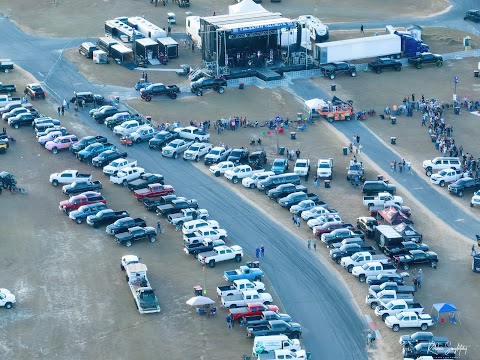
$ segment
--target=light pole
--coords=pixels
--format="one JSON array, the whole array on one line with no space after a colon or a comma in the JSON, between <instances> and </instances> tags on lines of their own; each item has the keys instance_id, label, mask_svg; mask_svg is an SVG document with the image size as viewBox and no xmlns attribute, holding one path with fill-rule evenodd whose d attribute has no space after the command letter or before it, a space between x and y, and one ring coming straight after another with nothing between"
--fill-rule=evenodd
<instances>
[{"instance_id":1,"label":"light pole","mask_svg":"<svg viewBox=\"0 0 480 360\"><path fill-rule=\"evenodd\" d=\"M276 116L275 121L275 127L276 139L276 143L277 155L279 152L279 130L278 126L281 121L281 120L280 116Z\"/></svg>"},{"instance_id":2,"label":"light pole","mask_svg":"<svg viewBox=\"0 0 480 360\"><path fill-rule=\"evenodd\" d=\"M456 102L457 100L457 92L456 92L458 81L458 76L454 76L454 88L453 101Z\"/></svg>"}]
</instances>

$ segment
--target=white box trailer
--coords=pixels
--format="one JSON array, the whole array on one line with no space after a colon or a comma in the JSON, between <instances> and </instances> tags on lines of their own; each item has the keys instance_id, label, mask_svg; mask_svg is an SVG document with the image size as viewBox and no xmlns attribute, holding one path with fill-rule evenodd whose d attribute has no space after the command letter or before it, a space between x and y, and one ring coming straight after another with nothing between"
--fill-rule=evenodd
<instances>
[{"instance_id":1,"label":"white box trailer","mask_svg":"<svg viewBox=\"0 0 480 360\"><path fill-rule=\"evenodd\" d=\"M93 62L97 64L107 64L109 63L108 56L106 52L102 50L94 50L92 56Z\"/></svg>"},{"instance_id":2,"label":"white box trailer","mask_svg":"<svg viewBox=\"0 0 480 360\"><path fill-rule=\"evenodd\" d=\"M198 16L190 16L186 17L186 34L196 43L197 47L199 47L200 48L202 44L202 40L200 34L200 17Z\"/></svg>"},{"instance_id":3,"label":"white box trailer","mask_svg":"<svg viewBox=\"0 0 480 360\"><path fill-rule=\"evenodd\" d=\"M136 29L140 32L146 37L150 38L156 41L159 38L163 38L167 37L167 32L156 25L146 20L142 17L136 16L138 17L132 17L128 18L128 24Z\"/></svg>"},{"instance_id":4,"label":"white box trailer","mask_svg":"<svg viewBox=\"0 0 480 360\"><path fill-rule=\"evenodd\" d=\"M315 58L322 64L340 61L345 61L370 58L386 56L397 57L401 56L402 52L400 36L393 34L388 34L362 38L352 39L315 44Z\"/></svg>"}]
</instances>

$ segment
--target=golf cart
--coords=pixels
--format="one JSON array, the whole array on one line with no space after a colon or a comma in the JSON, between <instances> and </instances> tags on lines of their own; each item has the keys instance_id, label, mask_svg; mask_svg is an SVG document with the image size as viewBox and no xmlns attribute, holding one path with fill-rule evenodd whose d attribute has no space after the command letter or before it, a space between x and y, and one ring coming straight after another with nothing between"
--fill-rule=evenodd
<instances>
[{"instance_id":1,"label":"golf cart","mask_svg":"<svg viewBox=\"0 0 480 360\"><path fill-rule=\"evenodd\" d=\"M177 24L176 23L176 17L174 13L169 12L168 14L167 12L167 18L168 24L173 25Z\"/></svg>"},{"instance_id":2,"label":"golf cart","mask_svg":"<svg viewBox=\"0 0 480 360\"><path fill-rule=\"evenodd\" d=\"M180 64L181 70L177 71L176 70L176 74L181 76L186 75L188 75L190 72L190 66L187 64L182 64L181 66Z\"/></svg>"}]
</instances>

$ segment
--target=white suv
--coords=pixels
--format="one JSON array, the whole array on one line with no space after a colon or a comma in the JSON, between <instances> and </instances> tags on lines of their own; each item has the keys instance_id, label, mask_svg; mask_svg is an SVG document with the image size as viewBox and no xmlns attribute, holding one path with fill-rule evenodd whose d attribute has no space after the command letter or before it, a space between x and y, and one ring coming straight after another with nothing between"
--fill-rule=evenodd
<instances>
[{"instance_id":1,"label":"white suv","mask_svg":"<svg viewBox=\"0 0 480 360\"><path fill-rule=\"evenodd\" d=\"M137 120L131 120L123 123L114 127L113 132L117 135L121 136L125 136L132 133L137 130L140 126Z\"/></svg>"},{"instance_id":2,"label":"white suv","mask_svg":"<svg viewBox=\"0 0 480 360\"><path fill-rule=\"evenodd\" d=\"M461 163L459 157L438 157L431 160L425 160L423 163L423 168L425 169L426 175L430 177L434 171L438 171L451 168L455 170L461 168Z\"/></svg>"}]
</instances>

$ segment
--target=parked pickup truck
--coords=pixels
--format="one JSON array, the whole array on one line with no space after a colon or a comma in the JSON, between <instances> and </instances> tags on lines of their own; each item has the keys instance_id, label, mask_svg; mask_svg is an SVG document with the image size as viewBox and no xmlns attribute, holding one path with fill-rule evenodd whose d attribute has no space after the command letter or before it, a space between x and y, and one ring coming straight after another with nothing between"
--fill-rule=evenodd
<instances>
[{"instance_id":1,"label":"parked pickup truck","mask_svg":"<svg viewBox=\"0 0 480 360\"><path fill-rule=\"evenodd\" d=\"M132 167L137 166L137 161L135 160L128 160L124 158L120 158L115 160L114 160L107 165L103 167L103 173L108 176L115 175L118 171L128 167Z\"/></svg>"},{"instance_id":2,"label":"parked pickup truck","mask_svg":"<svg viewBox=\"0 0 480 360\"><path fill-rule=\"evenodd\" d=\"M351 162L348 168L347 169L347 175L346 177L348 181L349 181L356 178L354 177L363 178L364 174L364 167L362 163L356 162Z\"/></svg>"},{"instance_id":3,"label":"parked pickup truck","mask_svg":"<svg viewBox=\"0 0 480 360\"><path fill-rule=\"evenodd\" d=\"M405 277L409 277L409 273L405 272L403 273L397 274L399 273L389 274L379 274L375 276L368 276L366 282L368 286L376 285L380 285L386 282L394 282L400 285L404 285L405 283Z\"/></svg>"},{"instance_id":4,"label":"parked pickup truck","mask_svg":"<svg viewBox=\"0 0 480 360\"><path fill-rule=\"evenodd\" d=\"M192 144L194 143L192 142L188 142L182 139L175 139L170 142L162 148L161 152L162 156L167 157L171 157L175 159Z\"/></svg>"},{"instance_id":5,"label":"parked pickup truck","mask_svg":"<svg viewBox=\"0 0 480 360\"><path fill-rule=\"evenodd\" d=\"M448 185L448 191L452 194L456 195L460 197L463 197L465 191L473 190L475 191L480 189L480 179L475 179L467 177L460 179L455 182L452 184Z\"/></svg>"},{"instance_id":6,"label":"parked pickup truck","mask_svg":"<svg viewBox=\"0 0 480 360\"><path fill-rule=\"evenodd\" d=\"M288 170L289 166L288 159L284 158L278 158L274 160L271 166L271 171L275 174L277 175L286 173Z\"/></svg>"},{"instance_id":7,"label":"parked pickup truck","mask_svg":"<svg viewBox=\"0 0 480 360\"><path fill-rule=\"evenodd\" d=\"M217 287L217 297L221 297L239 294L246 290L254 290L258 292L263 292L265 289L265 285L261 282L252 282L246 279L241 279L237 280L234 280L232 285L228 285L222 286Z\"/></svg>"},{"instance_id":8,"label":"parked pickup truck","mask_svg":"<svg viewBox=\"0 0 480 360\"><path fill-rule=\"evenodd\" d=\"M377 275L381 273L395 273L396 269L395 265L390 263L382 263L377 261L375 262L371 262L367 263L362 266L355 266L352 270L352 274L359 279L360 282L365 282L367 277ZM368 255L372 257L375 255Z\"/></svg>"},{"instance_id":9,"label":"parked pickup truck","mask_svg":"<svg viewBox=\"0 0 480 360\"><path fill-rule=\"evenodd\" d=\"M350 238L359 238L364 239L364 235L362 231L356 230L341 229L337 229L329 233L325 233L321 234L320 238L323 243L328 247L332 244L340 242L345 239Z\"/></svg>"},{"instance_id":10,"label":"parked pickup truck","mask_svg":"<svg viewBox=\"0 0 480 360\"><path fill-rule=\"evenodd\" d=\"M172 214L181 212L182 209L198 209L198 205L197 200L193 199L188 200L185 198L178 198L167 202L162 205L155 206L157 215L162 215L164 216ZM147 199L144 200L144 205L148 211L150 210L150 206L154 205L154 203L158 202L162 203L162 198L158 200L153 200L147 204Z\"/></svg>"},{"instance_id":11,"label":"parked pickup truck","mask_svg":"<svg viewBox=\"0 0 480 360\"><path fill-rule=\"evenodd\" d=\"M212 251L214 247L225 245L224 241L220 239L218 240L205 239L200 243L189 244L185 243L184 246L184 252L187 254L191 254L195 256L196 257L199 253L204 252Z\"/></svg>"},{"instance_id":12,"label":"parked pickup truck","mask_svg":"<svg viewBox=\"0 0 480 360\"><path fill-rule=\"evenodd\" d=\"M264 276L264 272L259 268L251 267L244 265L237 269L233 270L225 271L224 274L224 279L231 282L239 280L260 281L263 276Z\"/></svg>"},{"instance_id":13,"label":"parked pickup truck","mask_svg":"<svg viewBox=\"0 0 480 360\"><path fill-rule=\"evenodd\" d=\"M246 307L231 309L229 310L229 314L234 318L232 320L242 322L243 318L256 315L261 315L263 311L271 311L278 312L278 307L274 305L266 305L258 303L250 303Z\"/></svg>"},{"instance_id":14,"label":"parked pickup truck","mask_svg":"<svg viewBox=\"0 0 480 360\"><path fill-rule=\"evenodd\" d=\"M249 303L262 303L267 305L272 303L273 299L271 295L267 293L259 293L255 290L246 290L238 294L230 295L222 297L221 300L222 306L226 308L232 308L243 307Z\"/></svg>"},{"instance_id":15,"label":"parked pickup truck","mask_svg":"<svg viewBox=\"0 0 480 360\"><path fill-rule=\"evenodd\" d=\"M133 191L145 188L150 184L157 183L164 184L164 176L160 174L144 173L138 179L128 182L127 186L129 190Z\"/></svg>"},{"instance_id":16,"label":"parked pickup truck","mask_svg":"<svg viewBox=\"0 0 480 360\"><path fill-rule=\"evenodd\" d=\"M373 217L359 217L357 220L357 226L356 224L357 229L358 229L364 232L367 238L370 238L374 236L376 226L378 226L378 221Z\"/></svg>"},{"instance_id":17,"label":"parked pickup truck","mask_svg":"<svg viewBox=\"0 0 480 360\"><path fill-rule=\"evenodd\" d=\"M357 244L347 244L337 248L331 249L329 254L330 258L338 264L340 264L343 257L348 257L358 252L367 252L371 254L375 254L376 252L375 248L371 246L361 246Z\"/></svg>"},{"instance_id":18,"label":"parked pickup truck","mask_svg":"<svg viewBox=\"0 0 480 360\"><path fill-rule=\"evenodd\" d=\"M0 94L9 94L16 93L17 91L16 86L13 84L3 85L0 81Z\"/></svg>"},{"instance_id":19,"label":"parked pickup truck","mask_svg":"<svg viewBox=\"0 0 480 360\"><path fill-rule=\"evenodd\" d=\"M438 255L434 252L430 251L412 250L405 255L394 256L394 261L397 262L398 266L405 270L409 269L411 265L427 263L433 268L436 268L438 263Z\"/></svg>"},{"instance_id":20,"label":"parked pickup truck","mask_svg":"<svg viewBox=\"0 0 480 360\"><path fill-rule=\"evenodd\" d=\"M84 149L80 151L76 154L77 157L80 161L89 162L91 163L92 159L101 153L107 150L115 150L116 146L110 143L97 143L99 142L88 145L85 149Z\"/></svg>"},{"instance_id":21,"label":"parked pickup truck","mask_svg":"<svg viewBox=\"0 0 480 360\"><path fill-rule=\"evenodd\" d=\"M180 137L181 138L189 140L194 140L195 143L208 141L210 138L210 134L196 127L192 126L186 126L188 127L180 128L175 128L174 131L178 133Z\"/></svg>"},{"instance_id":22,"label":"parked pickup truck","mask_svg":"<svg viewBox=\"0 0 480 360\"><path fill-rule=\"evenodd\" d=\"M143 239L147 239L152 243L156 241L156 237L157 233L156 229L152 227L144 227L137 226L129 228L127 232L120 233L115 235L115 242L118 244L125 244L125 246L130 247L134 241L138 241Z\"/></svg>"},{"instance_id":23,"label":"parked pickup truck","mask_svg":"<svg viewBox=\"0 0 480 360\"><path fill-rule=\"evenodd\" d=\"M380 304L384 306L389 302L393 300L403 300L409 303L413 303L414 296L412 293L404 294L397 294L395 290L383 290L378 292L374 292L369 289L369 292L367 293L365 301L373 310Z\"/></svg>"},{"instance_id":24,"label":"parked pickup truck","mask_svg":"<svg viewBox=\"0 0 480 360\"><path fill-rule=\"evenodd\" d=\"M212 149L212 145L208 143L194 143L184 152L183 157L184 160L193 160L197 162L199 161L201 157L205 155Z\"/></svg>"},{"instance_id":25,"label":"parked pickup truck","mask_svg":"<svg viewBox=\"0 0 480 360\"><path fill-rule=\"evenodd\" d=\"M126 277L129 287L135 300L136 306L138 310L141 314L150 313L155 313L161 311L158 300L155 294L154 290L151 286L147 277L147 266L141 263L131 263L125 267Z\"/></svg>"},{"instance_id":26,"label":"parked pickup truck","mask_svg":"<svg viewBox=\"0 0 480 360\"><path fill-rule=\"evenodd\" d=\"M363 203L364 205L369 207L376 206L387 206L391 204L395 204L402 205L403 203L403 199L399 196L394 196L390 194L387 192L382 192L375 196L364 196L363 199Z\"/></svg>"},{"instance_id":27,"label":"parked pickup truck","mask_svg":"<svg viewBox=\"0 0 480 360\"><path fill-rule=\"evenodd\" d=\"M301 360L307 359L305 360L311 359L311 353L304 350L290 351L292 350L273 350L273 352L260 354L258 356L258 360L271 360L290 359L294 360L295 359L303 359Z\"/></svg>"},{"instance_id":28,"label":"parked pickup truck","mask_svg":"<svg viewBox=\"0 0 480 360\"><path fill-rule=\"evenodd\" d=\"M0 59L0 71L5 72L3 73L8 73L10 69L11 70L14 69L14 63L9 59Z\"/></svg>"},{"instance_id":29,"label":"parked pickup truck","mask_svg":"<svg viewBox=\"0 0 480 360\"><path fill-rule=\"evenodd\" d=\"M418 303L408 303L404 300L393 300L384 305L378 305L375 309L375 315L380 316L384 322L388 316L392 316L404 311L412 311L416 313L423 313L424 309L422 305Z\"/></svg>"},{"instance_id":30,"label":"parked pickup truck","mask_svg":"<svg viewBox=\"0 0 480 360\"><path fill-rule=\"evenodd\" d=\"M364 244L364 239L363 239L359 237L350 237L352 238L347 238L342 240L341 242L331 244L327 247L334 249L336 249L340 248L345 245L354 244L361 246L365 245Z\"/></svg>"},{"instance_id":31,"label":"parked pickup truck","mask_svg":"<svg viewBox=\"0 0 480 360\"><path fill-rule=\"evenodd\" d=\"M221 162L226 161L232 150L231 148L227 149L224 147L215 147L205 156L204 160L204 164L207 165L217 164Z\"/></svg>"},{"instance_id":32,"label":"parked pickup truck","mask_svg":"<svg viewBox=\"0 0 480 360\"><path fill-rule=\"evenodd\" d=\"M223 161L216 164L210 166L209 171L217 177L229 170L232 170L235 166L234 162L228 161ZM252 175L255 176L256 174ZM242 183L244 179L243 178Z\"/></svg>"},{"instance_id":33,"label":"parked pickup truck","mask_svg":"<svg viewBox=\"0 0 480 360\"><path fill-rule=\"evenodd\" d=\"M425 332L417 332L410 335L401 335L399 341L400 345L404 347L409 346L413 347L421 343L432 343L438 346L445 346L449 344L449 341L447 337L435 336L430 332Z\"/></svg>"},{"instance_id":34,"label":"parked pickup truck","mask_svg":"<svg viewBox=\"0 0 480 360\"><path fill-rule=\"evenodd\" d=\"M72 153L76 154L80 151L84 149L89 145L95 143L107 143L107 138L99 135L100 136L87 136L81 139L76 143L72 145L70 149Z\"/></svg>"},{"instance_id":35,"label":"parked pickup truck","mask_svg":"<svg viewBox=\"0 0 480 360\"><path fill-rule=\"evenodd\" d=\"M148 184L147 188L140 189L133 192L135 197L138 201L142 201L144 198L155 197L159 197L161 196L173 194L175 191L173 187L169 185L163 185L159 183Z\"/></svg>"},{"instance_id":36,"label":"parked pickup truck","mask_svg":"<svg viewBox=\"0 0 480 360\"><path fill-rule=\"evenodd\" d=\"M253 174L252 177L249 177L242 179L242 185L247 188L254 189L259 181L263 180L275 174L271 171L263 171L265 172L257 173Z\"/></svg>"},{"instance_id":37,"label":"parked pickup truck","mask_svg":"<svg viewBox=\"0 0 480 360\"><path fill-rule=\"evenodd\" d=\"M200 219L206 220L209 216L208 210L204 209L197 209L189 208L187 209L182 209L179 213L175 213L168 215L167 220L170 223L175 226L183 226L183 223L193 220Z\"/></svg>"},{"instance_id":38,"label":"parked pickup truck","mask_svg":"<svg viewBox=\"0 0 480 360\"><path fill-rule=\"evenodd\" d=\"M320 67L321 73L322 71L323 76L328 77L332 80L335 79L335 78L338 73L343 73L348 74L353 77L357 76L357 71L355 66L347 63L345 62L333 62L335 63L327 64L325 65Z\"/></svg>"},{"instance_id":39,"label":"parked pickup truck","mask_svg":"<svg viewBox=\"0 0 480 360\"><path fill-rule=\"evenodd\" d=\"M439 172L435 174L432 174L430 178L431 179L431 183L439 185L442 187L444 187L446 183L451 183L456 181L462 178L467 175L463 173L462 170L450 169L444 169Z\"/></svg>"},{"instance_id":40,"label":"parked pickup truck","mask_svg":"<svg viewBox=\"0 0 480 360\"><path fill-rule=\"evenodd\" d=\"M264 325L260 325L252 327L247 327L247 337L265 336L282 334L286 335L290 338L299 338L302 332L301 326L297 323L288 323L282 320L273 320Z\"/></svg>"},{"instance_id":41,"label":"parked pickup truck","mask_svg":"<svg viewBox=\"0 0 480 360\"><path fill-rule=\"evenodd\" d=\"M392 316L388 316L385 320L385 324L395 332L399 331L400 328L410 328L412 327L421 328L422 331L427 331L428 327L433 325L433 320L431 316L427 314L418 314L412 311L405 311Z\"/></svg>"},{"instance_id":42,"label":"parked pickup truck","mask_svg":"<svg viewBox=\"0 0 480 360\"><path fill-rule=\"evenodd\" d=\"M398 294L410 294L414 295L414 294L416 290L414 286L402 285L400 285L395 282L386 282L379 285L371 285L369 288L369 292L372 293L377 293L384 290L393 290Z\"/></svg>"},{"instance_id":43,"label":"parked pickup truck","mask_svg":"<svg viewBox=\"0 0 480 360\"><path fill-rule=\"evenodd\" d=\"M86 191L94 191L99 190L103 188L102 183L99 181L74 181L73 183L63 186L62 191L65 194L70 196L82 193Z\"/></svg>"},{"instance_id":44,"label":"parked pickup truck","mask_svg":"<svg viewBox=\"0 0 480 360\"><path fill-rule=\"evenodd\" d=\"M321 205L321 201L317 200L316 201L307 199L308 200L303 200L298 203L298 204L290 206L290 212L296 215L298 215L304 212L305 211L310 210L317 206Z\"/></svg>"},{"instance_id":45,"label":"parked pickup truck","mask_svg":"<svg viewBox=\"0 0 480 360\"><path fill-rule=\"evenodd\" d=\"M222 229L214 229L206 227L202 227L192 233L183 235L183 239L185 243L194 244L192 243L202 242L206 238L213 240L222 239L220 240L225 240L228 235L227 234L226 230Z\"/></svg>"},{"instance_id":46,"label":"parked pickup truck","mask_svg":"<svg viewBox=\"0 0 480 360\"><path fill-rule=\"evenodd\" d=\"M400 245L392 246L388 246L384 248L384 252L388 257L393 258L394 256L403 255L408 253L412 250L416 250L429 251L429 247L427 244L421 243L417 243L413 241L404 241L406 242L401 242Z\"/></svg>"},{"instance_id":47,"label":"parked pickup truck","mask_svg":"<svg viewBox=\"0 0 480 360\"><path fill-rule=\"evenodd\" d=\"M305 186L301 185L295 185L291 183L286 183L288 184L284 184L280 185L273 189L268 190L267 194L270 199L274 199L274 200L285 197L290 194L296 192L307 192L307 188Z\"/></svg>"},{"instance_id":48,"label":"parked pickup truck","mask_svg":"<svg viewBox=\"0 0 480 360\"><path fill-rule=\"evenodd\" d=\"M368 252L358 252L349 257L342 258L341 265L350 272L352 271L353 267L357 266L361 266L367 263L372 262L386 263L390 260L384 255L373 255Z\"/></svg>"},{"instance_id":49,"label":"parked pickup truck","mask_svg":"<svg viewBox=\"0 0 480 360\"><path fill-rule=\"evenodd\" d=\"M94 203L86 205L83 205L76 210L70 212L69 214L69 218L78 223L76 224L81 224L83 220L84 220L90 215L94 215L98 213L99 211L107 209L106 205L105 204L100 202L101 203Z\"/></svg>"},{"instance_id":50,"label":"parked pickup truck","mask_svg":"<svg viewBox=\"0 0 480 360\"><path fill-rule=\"evenodd\" d=\"M170 195L166 195L159 198L154 199L150 199L146 198L143 201L144 206L147 211L152 211L156 210L158 206L167 205L165 204L170 204L175 201L180 201L187 202L187 199L184 197L178 197L174 194ZM187 204L182 208L195 207L195 205L189 206Z\"/></svg>"},{"instance_id":51,"label":"parked pickup truck","mask_svg":"<svg viewBox=\"0 0 480 360\"><path fill-rule=\"evenodd\" d=\"M441 55L424 52L426 53L422 53L418 56L414 57L408 59L408 63L418 69L422 68L424 64L434 64L438 66L436 67L440 67L443 66L443 58Z\"/></svg>"},{"instance_id":52,"label":"parked pickup truck","mask_svg":"<svg viewBox=\"0 0 480 360\"><path fill-rule=\"evenodd\" d=\"M261 173L265 171L266 170L260 167L252 167L249 165L239 165L230 170L227 170L224 174L225 178L232 181L234 184L238 183L239 179L243 179L244 178L253 176L253 174L257 173Z\"/></svg>"},{"instance_id":53,"label":"parked pickup truck","mask_svg":"<svg viewBox=\"0 0 480 360\"><path fill-rule=\"evenodd\" d=\"M280 320L284 321L288 323L292 321L291 317L287 314L282 314L277 312L271 311L266 311L261 313L263 314L249 317L245 317L245 320L244 325L248 327L251 327L260 325L264 325L268 324L269 321Z\"/></svg>"},{"instance_id":54,"label":"parked pickup truck","mask_svg":"<svg viewBox=\"0 0 480 360\"><path fill-rule=\"evenodd\" d=\"M389 58L379 58L377 61L368 63L368 68L373 71L379 74L381 73L383 69L387 69L390 68L395 70L396 71L401 71L402 67L402 63L400 61Z\"/></svg>"},{"instance_id":55,"label":"parked pickup truck","mask_svg":"<svg viewBox=\"0 0 480 360\"><path fill-rule=\"evenodd\" d=\"M299 192L295 192L290 194L285 197L278 199L278 202L281 206L289 209L291 206L296 205L302 201L305 200L310 200L314 201L314 202L319 200L318 195L314 193L306 193L301 191Z\"/></svg>"},{"instance_id":56,"label":"parked pickup truck","mask_svg":"<svg viewBox=\"0 0 480 360\"><path fill-rule=\"evenodd\" d=\"M145 227L146 223L145 219L141 218L137 218L133 219L132 217L124 217L107 226L106 229L106 233L112 235L118 234L123 232L128 231L129 228L136 227Z\"/></svg>"},{"instance_id":57,"label":"parked pickup truck","mask_svg":"<svg viewBox=\"0 0 480 360\"><path fill-rule=\"evenodd\" d=\"M120 185L120 184L126 187L128 184L128 182L132 181L139 178L141 175L145 173L144 169L140 167L127 167L117 172L117 174L113 175L110 176L110 182Z\"/></svg>"},{"instance_id":58,"label":"parked pickup truck","mask_svg":"<svg viewBox=\"0 0 480 360\"><path fill-rule=\"evenodd\" d=\"M101 202L106 204L106 200L104 198L101 194L96 192L88 191L72 197L70 199L61 201L59 205L59 209L69 215L71 211L77 210L80 206Z\"/></svg>"},{"instance_id":59,"label":"parked pickup truck","mask_svg":"<svg viewBox=\"0 0 480 360\"><path fill-rule=\"evenodd\" d=\"M54 173L50 175L49 180L52 185L56 187L60 184L70 184L74 182L88 181L92 181L92 174L82 174L75 170L66 170L59 173Z\"/></svg>"},{"instance_id":60,"label":"parked pickup truck","mask_svg":"<svg viewBox=\"0 0 480 360\"><path fill-rule=\"evenodd\" d=\"M328 209L328 204L324 202L320 201L319 201L317 205L311 209L309 210L303 211L301 214L302 219L306 221L323 216L329 214L333 214L338 213L336 210Z\"/></svg>"},{"instance_id":61,"label":"parked pickup truck","mask_svg":"<svg viewBox=\"0 0 480 360\"><path fill-rule=\"evenodd\" d=\"M161 83L155 83L144 88L140 90L140 94L142 99L146 100L147 102L151 101L153 97L157 96L166 95L172 99L176 99L179 92L180 94L180 88L176 85L170 85L166 86Z\"/></svg>"},{"instance_id":62,"label":"parked pickup truck","mask_svg":"<svg viewBox=\"0 0 480 360\"><path fill-rule=\"evenodd\" d=\"M243 255L243 249L239 246L235 245L231 247L223 246L215 247L212 251L201 253L200 252L197 256L198 261L203 265L207 265L211 267L211 268L215 267L216 263L230 260L234 260L238 263L242 261Z\"/></svg>"},{"instance_id":63,"label":"parked pickup truck","mask_svg":"<svg viewBox=\"0 0 480 360\"><path fill-rule=\"evenodd\" d=\"M9 290L2 288L0 288L0 306L2 306L6 308L7 309L11 309L16 302L15 294L14 296Z\"/></svg>"},{"instance_id":64,"label":"parked pickup truck","mask_svg":"<svg viewBox=\"0 0 480 360\"><path fill-rule=\"evenodd\" d=\"M90 226L97 228L101 225L109 225L113 223L119 219L125 218L129 216L128 212L124 210L120 211L114 211L110 209L105 209L100 211L94 215L89 215L86 220L86 223Z\"/></svg>"},{"instance_id":65,"label":"parked pickup truck","mask_svg":"<svg viewBox=\"0 0 480 360\"><path fill-rule=\"evenodd\" d=\"M293 172L298 175L300 176L304 176L310 173L310 160L308 159L297 159L294 166Z\"/></svg>"}]
</instances>

